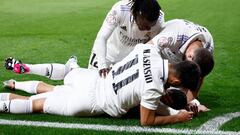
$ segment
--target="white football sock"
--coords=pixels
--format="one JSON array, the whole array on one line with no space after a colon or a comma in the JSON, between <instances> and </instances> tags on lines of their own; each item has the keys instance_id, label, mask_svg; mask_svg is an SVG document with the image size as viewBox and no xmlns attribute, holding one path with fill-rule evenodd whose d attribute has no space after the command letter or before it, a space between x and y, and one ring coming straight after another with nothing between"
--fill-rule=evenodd
<instances>
[{"instance_id":1,"label":"white football sock","mask_svg":"<svg viewBox=\"0 0 240 135\"><path fill-rule=\"evenodd\" d=\"M0 93L0 101L4 101L9 100L10 94L11 93Z\"/></svg>"},{"instance_id":2,"label":"white football sock","mask_svg":"<svg viewBox=\"0 0 240 135\"><path fill-rule=\"evenodd\" d=\"M17 99L13 99L15 100L1 101L0 102L0 112L5 112L17 114L23 113L22 114L28 113L32 113L32 100L27 100Z\"/></svg>"},{"instance_id":3,"label":"white football sock","mask_svg":"<svg viewBox=\"0 0 240 135\"><path fill-rule=\"evenodd\" d=\"M26 64L26 66L28 66L30 70L28 73L30 74L34 74L42 76L44 76L53 80L63 80L65 75L65 65L63 64L51 63L53 64L33 64L35 65L30 64Z\"/></svg>"},{"instance_id":4,"label":"white football sock","mask_svg":"<svg viewBox=\"0 0 240 135\"><path fill-rule=\"evenodd\" d=\"M199 101L196 99L195 99L190 102L198 106L201 105Z\"/></svg>"},{"instance_id":5,"label":"white football sock","mask_svg":"<svg viewBox=\"0 0 240 135\"><path fill-rule=\"evenodd\" d=\"M16 81L15 84L15 89L18 89L24 91L28 93L35 94L37 94L37 87L40 81L28 81L20 82Z\"/></svg>"}]
</instances>

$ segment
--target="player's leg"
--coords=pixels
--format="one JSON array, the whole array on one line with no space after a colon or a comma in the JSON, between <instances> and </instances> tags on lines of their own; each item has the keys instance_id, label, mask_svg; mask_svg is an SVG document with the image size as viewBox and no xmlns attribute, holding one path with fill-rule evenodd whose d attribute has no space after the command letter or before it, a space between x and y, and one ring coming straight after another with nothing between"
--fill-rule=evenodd
<instances>
[{"instance_id":1,"label":"player's leg","mask_svg":"<svg viewBox=\"0 0 240 135\"><path fill-rule=\"evenodd\" d=\"M56 86L54 92L46 98L43 109L44 113L45 113L68 116L92 116L101 114L105 113L96 105L96 102L95 89L84 89L77 87L73 87L68 85L64 85L62 86ZM74 89L78 89L79 90L74 90Z\"/></svg>"},{"instance_id":2,"label":"player's leg","mask_svg":"<svg viewBox=\"0 0 240 135\"><path fill-rule=\"evenodd\" d=\"M79 97L76 92L70 92L72 91L68 89L72 87L65 86L61 86L63 87L57 86L61 89L55 91L50 95L46 98L41 98L32 100L30 99L27 100L23 99L16 99L4 101L0 101L0 112L19 114L36 113L40 113L40 112L59 115L72 116L87 116L98 115L103 113L103 111L92 104L92 99L95 97L88 97L88 95L83 94L83 95ZM81 102L78 101L83 101Z\"/></svg>"},{"instance_id":3,"label":"player's leg","mask_svg":"<svg viewBox=\"0 0 240 135\"><path fill-rule=\"evenodd\" d=\"M26 100L30 98L26 96L23 96L11 93L0 93L0 101L4 101L16 99L25 99Z\"/></svg>"},{"instance_id":4,"label":"player's leg","mask_svg":"<svg viewBox=\"0 0 240 135\"><path fill-rule=\"evenodd\" d=\"M43 111L44 105L46 98L40 98L42 99L37 99L32 101L32 112L45 112Z\"/></svg>"},{"instance_id":5,"label":"player's leg","mask_svg":"<svg viewBox=\"0 0 240 135\"><path fill-rule=\"evenodd\" d=\"M11 89L11 90L15 90L16 89L24 91L28 93L35 94L43 93L53 91L54 87L55 86L39 81L16 81L12 79L11 80L5 81L3 83L5 88L6 87L7 87Z\"/></svg>"},{"instance_id":6,"label":"player's leg","mask_svg":"<svg viewBox=\"0 0 240 135\"><path fill-rule=\"evenodd\" d=\"M71 68L75 68L79 67L77 64L77 59L75 56L71 56L70 58L65 65L63 64L54 63L44 64L25 64L20 61L22 60L17 60L11 57L7 58L5 61L5 66L7 70L11 70L16 73L21 74L23 73L28 74L34 74L47 77L48 78L54 80L63 80L65 76L71 69Z\"/></svg>"},{"instance_id":7,"label":"player's leg","mask_svg":"<svg viewBox=\"0 0 240 135\"><path fill-rule=\"evenodd\" d=\"M23 99L12 99L14 100L0 101L0 112L10 113L19 114L24 114L38 112L43 112L43 105L45 101L45 99L30 100L28 99L29 100Z\"/></svg>"}]
</instances>

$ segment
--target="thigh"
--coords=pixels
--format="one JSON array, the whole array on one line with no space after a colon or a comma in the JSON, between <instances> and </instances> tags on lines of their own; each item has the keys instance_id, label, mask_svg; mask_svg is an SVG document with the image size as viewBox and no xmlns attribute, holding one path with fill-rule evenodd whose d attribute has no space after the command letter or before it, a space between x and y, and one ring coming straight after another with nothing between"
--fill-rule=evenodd
<instances>
[{"instance_id":1,"label":"thigh","mask_svg":"<svg viewBox=\"0 0 240 135\"><path fill-rule=\"evenodd\" d=\"M98 72L95 70L88 69L82 68L78 68L74 69L68 73L64 80L64 85L67 85L72 87L74 91L78 91L83 92L81 91L86 91L86 89L96 89L96 83L99 76Z\"/></svg>"},{"instance_id":2,"label":"thigh","mask_svg":"<svg viewBox=\"0 0 240 135\"><path fill-rule=\"evenodd\" d=\"M31 100L35 100L39 99L46 98L54 92L51 91L49 92L47 92L43 93L30 96L29 100L30 99Z\"/></svg>"},{"instance_id":3,"label":"thigh","mask_svg":"<svg viewBox=\"0 0 240 135\"><path fill-rule=\"evenodd\" d=\"M85 90L81 92L73 91L71 86L57 86L55 91L54 91L52 95L51 95L45 100L44 107L44 112L47 113L60 115L71 116L91 116L101 114L102 112L96 105L94 94L88 89Z\"/></svg>"}]
</instances>

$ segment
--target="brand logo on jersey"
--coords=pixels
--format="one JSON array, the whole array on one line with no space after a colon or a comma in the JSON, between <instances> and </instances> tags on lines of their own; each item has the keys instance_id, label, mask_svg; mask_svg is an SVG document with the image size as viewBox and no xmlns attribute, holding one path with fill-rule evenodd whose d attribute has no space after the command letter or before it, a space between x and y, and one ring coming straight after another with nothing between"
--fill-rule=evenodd
<instances>
[{"instance_id":1,"label":"brand logo on jersey","mask_svg":"<svg viewBox=\"0 0 240 135\"><path fill-rule=\"evenodd\" d=\"M119 34L120 36L120 40L123 45L129 46L131 46L129 47L134 46L139 43L145 43L150 39L148 37L144 39L137 38L131 37L128 36L126 32L122 31L121 30Z\"/></svg>"},{"instance_id":2,"label":"brand logo on jersey","mask_svg":"<svg viewBox=\"0 0 240 135\"><path fill-rule=\"evenodd\" d=\"M120 28L126 31L127 31L127 27L125 26L121 26Z\"/></svg>"},{"instance_id":3,"label":"brand logo on jersey","mask_svg":"<svg viewBox=\"0 0 240 135\"><path fill-rule=\"evenodd\" d=\"M144 74L145 80L148 84L149 83L153 81L152 77L151 68L150 53L150 49L147 49L143 51L143 64Z\"/></svg>"}]
</instances>

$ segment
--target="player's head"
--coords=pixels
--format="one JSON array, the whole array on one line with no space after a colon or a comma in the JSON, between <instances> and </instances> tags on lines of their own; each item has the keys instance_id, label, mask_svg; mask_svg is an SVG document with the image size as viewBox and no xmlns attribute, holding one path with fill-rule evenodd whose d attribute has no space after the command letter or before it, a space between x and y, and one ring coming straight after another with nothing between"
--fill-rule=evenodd
<instances>
[{"instance_id":1,"label":"player's head","mask_svg":"<svg viewBox=\"0 0 240 135\"><path fill-rule=\"evenodd\" d=\"M199 48L202 48L203 46L201 41L197 40L195 41L194 41L188 45L187 50L186 48L185 54L183 59L186 60L190 60L191 61L193 59L195 50Z\"/></svg>"},{"instance_id":2,"label":"player's head","mask_svg":"<svg viewBox=\"0 0 240 135\"><path fill-rule=\"evenodd\" d=\"M197 89L199 84L201 71L200 70L199 66L194 62L192 61L188 61L186 60L178 63L174 63L170 64L168 80L168 85L172 86L185 88L188 89L193 90L193 91Z\"/></svg>"},{"instance_id":3,"label":"player's head","mask_svg":"<svg viewBox=\"0 0 240 135\"><path fill-rule=\"evenodd\" d=\"M161 8L157 1L158 0L132 0L132 5L131 9L134 19L140 30L150 30L152 26L154 26L156 23L159 17Z\"/></svg>"},{"instance_id":4,"label":"player's head","mask_svg":"<svg viewBox=\"0 0 240 135\"><path fill-rule=\"evenodd\" d=\"M185 55L183 59L186 60L188 60L196 62L199 66L201 70L201 77L203 77L209 74L213 68L214 66L214 61L212 53L207 49L202 47L202 45L201 41L195 40L197 41L192 42L186 50Z\"/></svg>"},{"instance_id":5,"label":"player's head","mask_svg":"<svg viewBox=\"0 0 240 135\"><path fill-rule=\"evenodd\" d=\"M174 109L180 110L178 109L184 109L187 105L187 98L185 94L185 93L180 90L174 89L170 88L172 89L167 89L164 95L162 97L161 95L160 101L166 105Z\"/></svg>"},{"instance_id":6,"label":"player's head","mask_svg":"<svg viewBox=\"0 0 240 135\"><path fill-rule=\"evenodd\" d=\"M192 59L192 60L198 64L201 70L201 77L203 77L209 74L212 70L214 66L214 61L213 56L207 49L203 48L199 48L194 51L194 55Z\"/></svg>"}]
</instances>

